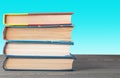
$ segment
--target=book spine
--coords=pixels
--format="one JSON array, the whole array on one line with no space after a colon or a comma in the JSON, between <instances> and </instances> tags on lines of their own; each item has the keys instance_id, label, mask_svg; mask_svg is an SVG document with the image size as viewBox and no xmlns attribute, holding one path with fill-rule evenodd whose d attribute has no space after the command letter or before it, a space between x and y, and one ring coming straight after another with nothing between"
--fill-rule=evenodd
<instances>
[{"instance_id":1,"label":"book spine","mask_svg":"<svg viewBox=\"0 0 120 78\"><path fill-rule=\"evenodd\" d=\"M7 58L8 59L6 55L4 55L4 57L2 67L4 70L8 70L7 69L5 66Z\"/></svg>"},{"instance_id":2,"label":"book spine","mask_svg":"<svg viewBox=\"0 0 120 78\"><path fill-rule=\"evenodd\" d=\"M6 42L3 49L3 54L6 55L6 47L8 43L9 42Z\"/></svg>"},{"instance_id":3,"label":"book spine","mask_svg":"<svg viewBox=\"0 0 120 78\"><path fill-rule=\"evenodd\" d=\"M3 24L6 24L6 15L4 13L3 18Z\"/></svg>"},{"instance_id":4,"label":"book spine","mask_svg":"<svg viewBox=\"0 0 120 78\"><path fill-rule=\"evenodd\" d=\"M6 37L7 27L5 27L3 31L3 39L6 40L7 40Z\"/></svg>"}]
</instances>

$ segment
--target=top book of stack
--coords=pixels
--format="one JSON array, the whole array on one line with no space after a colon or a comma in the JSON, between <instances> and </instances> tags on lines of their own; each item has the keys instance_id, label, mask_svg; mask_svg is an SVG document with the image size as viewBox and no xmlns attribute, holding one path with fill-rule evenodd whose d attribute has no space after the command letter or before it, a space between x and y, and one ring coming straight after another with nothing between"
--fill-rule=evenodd
<instances>
[{"instance_id":1,"label":"top book of stack","mask_svg":"<svg viewBox=\"0 0 120 78\"><path fill-rule=\"evenodd\" d=\"M54 26L55 24L55 26L62 25L60 26L68 25L72 25L71 20L71 15L74 13L41 13L27 14L23 13L25 14L5 14L4 17L4 22L5 26L52 26L50 25Z\"/></svg>"}]
</instances>

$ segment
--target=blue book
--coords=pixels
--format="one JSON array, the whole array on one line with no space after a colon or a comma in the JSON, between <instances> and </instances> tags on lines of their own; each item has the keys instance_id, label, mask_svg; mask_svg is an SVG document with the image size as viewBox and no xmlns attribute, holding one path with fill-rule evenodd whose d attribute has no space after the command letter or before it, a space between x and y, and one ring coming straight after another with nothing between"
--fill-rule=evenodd
<instances>
[{"instance_id":1,"label":"blue book","mask_svg":"<svg viewBox=\"0 0 120 78\"><path fill-rule=\"evenodd\" d=\"M43 57L44 56L51 57L49 56L54 57L54 56L56 57L60 57L69 56L70 54L70 46L73 45L73 42L57 41L27 41L23 40L25 41L7 41L4 48L4 54L8 56L39 56Z\"/></svg>"},{"instance_id":2,"label":"blue book","mask_svg":"<svg viewBox=\"0 0 120 78\"><path fill-rule=\"evenodd\" d=\"M30 70L34 71L32 70L39 71L47 71L45 70L49 71L47 70L52 71L61 71L59 70L63 71L74 70L72 69L73 67L73 62L75 58L73 57L75 56L70 55L69 56L61 57L40 57L36 56L38 57L33 56L35 57L31 56L18 56L20 57L16 56L6 56L3 66L3 69L9 71L13 70L13 71L17 70L26 71Z\"/></svg>"},{"instance_id":3,"label":"blue book","mask_svg":"<svg viewBox=\"0 0 120 78\"><path fill-rule=\"evenodd\" d=\"M71 41L71 34L73 27L72 25L67 24L65 25L52 25L48 26L50 25L46 26L48 25L44 26L6 26L4 30L4 35L3 35L5 40L53 40L60 41L58 40L65 41Z\"/></svg>"}]
</instances>

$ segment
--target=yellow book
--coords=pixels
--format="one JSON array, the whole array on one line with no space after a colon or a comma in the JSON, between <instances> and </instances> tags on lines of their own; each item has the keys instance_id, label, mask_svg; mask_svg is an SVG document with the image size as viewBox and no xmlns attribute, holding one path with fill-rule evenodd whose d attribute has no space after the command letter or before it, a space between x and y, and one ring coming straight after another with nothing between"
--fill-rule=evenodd
<instances>
[{"instance_id":1,"label":"yellow book","mask_svg":"<svg viewBox=\"0 0 120 78\"><path fill-rule=\"evenodd\" d=\"M43 26L46 25L44 26L49 25L57 25L61 24L62 25L67 24L71 24L71 15L74 14L70 12L68 13L35 13L31 14L27 13L11 14L5 14L4 17L4 21L3 21L6 27L7 26L30 26L28 25L32 26L36 26L35 25L39 26Z\"/></svg>"}]
</instances>

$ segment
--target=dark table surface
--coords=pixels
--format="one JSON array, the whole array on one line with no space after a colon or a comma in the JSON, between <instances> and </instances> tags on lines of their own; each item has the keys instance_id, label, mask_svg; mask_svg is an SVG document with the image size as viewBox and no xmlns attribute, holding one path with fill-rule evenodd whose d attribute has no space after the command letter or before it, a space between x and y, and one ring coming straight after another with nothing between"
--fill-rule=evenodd
<instances>
[{"instance_id":1,"label":"dark table surface","mask_svg":"<svg viewBox=\"0 0 120 78\"><path fill-rule=\"evenodd\" d=\"M1 64L0 71L0 78L120 78L120 55L75 55L77 59L74 63L73 66L74 71L56 71L58 72L54 71L4 71L2 68L3 60L4 58L1 54L0 56L0 66Z\"/></svg>"}]
</instances>

